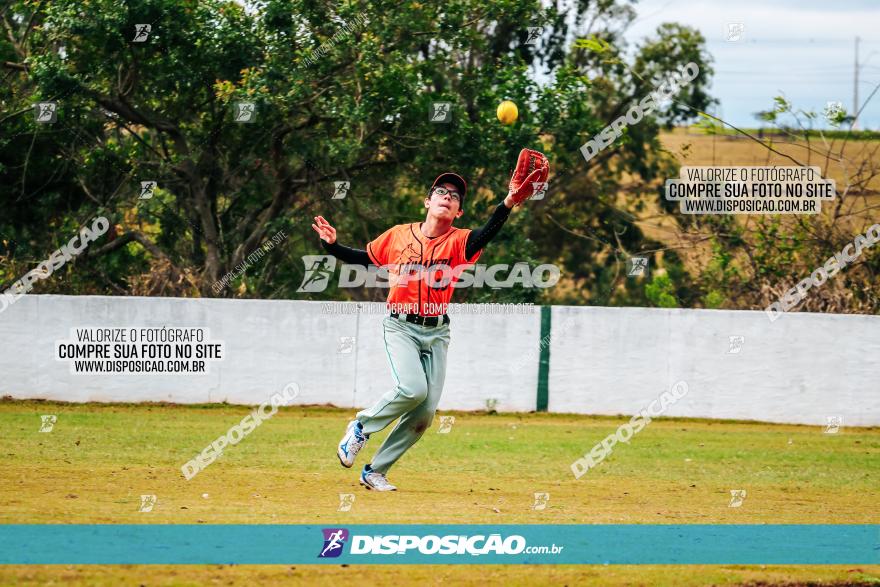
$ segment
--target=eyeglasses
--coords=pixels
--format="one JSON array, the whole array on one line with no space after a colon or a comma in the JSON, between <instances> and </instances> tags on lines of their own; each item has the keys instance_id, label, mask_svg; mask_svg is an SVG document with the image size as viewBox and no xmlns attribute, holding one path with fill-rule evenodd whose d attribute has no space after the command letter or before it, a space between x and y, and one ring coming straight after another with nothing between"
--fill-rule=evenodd
<instances>
[{"instance_id":1,"label":"eyeglasses","mask_svg":"<svg viewBox=\"0 0 880 587\"><path fill-rule=\"evenodd\" d=\"M442 187L436 187L433 193L439 195L450 195L450 197L456 201L460 202L461 198L460 194L456 191L450 190L446 188Z\"/></svg>"}]
</instances>

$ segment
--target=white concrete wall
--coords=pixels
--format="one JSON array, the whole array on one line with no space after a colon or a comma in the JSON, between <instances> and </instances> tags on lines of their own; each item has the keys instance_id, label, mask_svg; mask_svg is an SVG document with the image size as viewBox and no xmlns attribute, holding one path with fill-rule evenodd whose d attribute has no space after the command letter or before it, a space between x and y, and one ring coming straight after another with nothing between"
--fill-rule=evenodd
<instances>
[{"instance_id":1,"label":"white concrete wall","mask_svg":"<svg viewBox=\"0 0 880 587\"><path fill-rule=\"evenodd\" d=\"M559 412L585 412L597 414L635 414L679 379L688 383L689 394L670 408L666 415L813 424L826 424L828 416L843 416L843 426L880 425L880 317L807 313L790 313L771 323L764 312L628 308L553 307L548 410ZM729 354L729 339L733 334L745 337L739 354Z\"/></svg>"},{"instance_id":2,"label":"white concrete wall","mask_svg":"<svg viewBox=\"0 0 880 587\"><path fill-rule=\"evenodd\" d=\"M293 381L300 385L298 403L359 407L371 405L394 384L383 346L381 323L385 304L368 304L377 312L362 314L325 313L322 302L86 296L25 295L0 314L0 395L70 401L163 401L183 403L223 402L258 405ZM488 398L498 399L497 409L508 411L534 410L538 368L523 369L515 381L506 376L512 365L535 348L539 337L540 310L534 306L534 313L500 317L452 316L446 385L439 409L483 409ZM225 342L226 358L210 365L208 374L70 374L69 364L55 359L55 341L69 339L71 328L84 327L208 327L211 339ZM339 341L341 336L356 336L355 353L338 353Z\"/></svg>"},{"instance_id":3,"label":"white concrete wall","mask_svg":"<svg viewBox=\"0 0 880 587\"><path fill-rule=\"evenodd\" d=\"M0 395L70 401L140 401L260 403L294 380L302 390L297 403L367 407L392 386L392 379L382 343L381 313L327 314L322 302L81 296L26 295L0 314ZM828 416L844 416L844 426L880 425L880 317L809 314L788 314L771 324L762 312L576 307L553 307L550 353L549 411L601 414L633 414L678 380L687 381L690 393L668 411L667 415L823 424ZM532 314L453 314L447 378L440 409L483 410L487 399L496 398L498 411L535 410L541 314L536 306ZM211 339L225 342L226 359L211 364L207 374L138 374L72 375L66 362L54 360L55 342L69 338L71 328L84 327L208 327ZM342 336L356 336L355 352L345 354L337 351ZM728 354L730 335L742 335L746 338L740 354Z\"/></svg>"}]
</instances>

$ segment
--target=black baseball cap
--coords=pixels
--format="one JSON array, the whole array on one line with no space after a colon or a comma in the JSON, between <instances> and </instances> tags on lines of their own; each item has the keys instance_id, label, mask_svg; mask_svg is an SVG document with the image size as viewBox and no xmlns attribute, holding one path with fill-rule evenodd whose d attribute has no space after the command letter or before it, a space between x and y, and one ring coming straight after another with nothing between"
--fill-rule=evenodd
<instances>
[{"instance_id":1,"label":"black baseball cap","mask_svg":"<svg viewBox=\"0 0 880 587\"><path fill-rule=\"evenodd\" d=\"M457 187L461 197L460 202L460 209L464 208L464 200L467 189L467 185L464 179L460 175L450 172L445 172L437 177L433 183L429 192L429 196L438 185L444 183L450 183Z\"/></svg>"}]
</instances>

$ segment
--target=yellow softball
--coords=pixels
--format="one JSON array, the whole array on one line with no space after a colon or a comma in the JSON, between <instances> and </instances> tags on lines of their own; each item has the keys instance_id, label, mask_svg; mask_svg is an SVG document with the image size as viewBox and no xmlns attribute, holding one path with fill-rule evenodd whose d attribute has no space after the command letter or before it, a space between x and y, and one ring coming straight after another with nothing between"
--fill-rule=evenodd
<instances>
[{"instance_id":1,"label":"yellow softball","mask_svg":"<svg viewBox=\"0 0 880 587\"><path fill-rule=\"evenodd\" d=\"M504 124L511 124L515 122L518 117L518 109L515 103L509 100L505 100L499 104L496 114L498 119Z\"/></svg>"}]
</instances>

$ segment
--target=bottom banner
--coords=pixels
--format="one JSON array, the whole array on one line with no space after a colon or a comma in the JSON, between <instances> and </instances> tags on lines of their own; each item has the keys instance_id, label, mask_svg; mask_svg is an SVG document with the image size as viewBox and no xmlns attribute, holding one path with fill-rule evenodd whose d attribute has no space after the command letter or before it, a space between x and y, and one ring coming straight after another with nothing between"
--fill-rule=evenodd
<instances>
[{"instance_id":1,"label":"bottom banner","mask_svg":"<svg viewBox=\"0 0 880 587\"><path fill-rule=\"evenodd\" d=\"M0 564L548 564L880 564L880 525L348 525L340 526L300 525L0 525Z\"/></svg>"}]
</instances>

